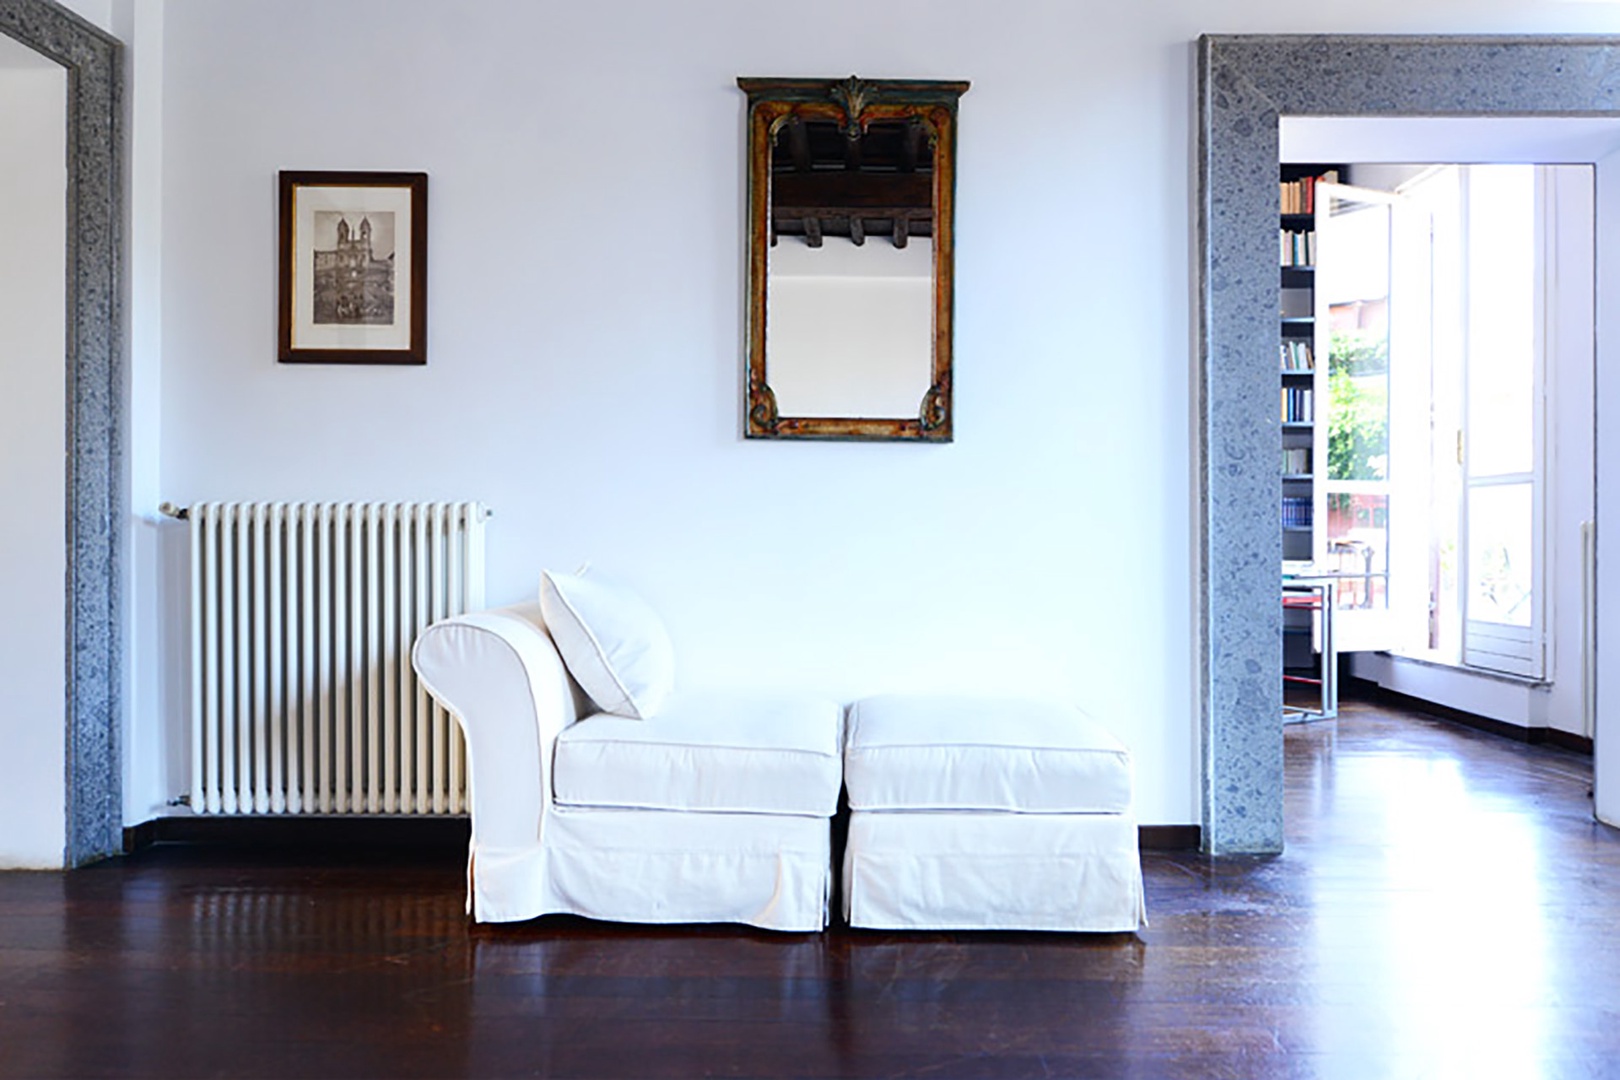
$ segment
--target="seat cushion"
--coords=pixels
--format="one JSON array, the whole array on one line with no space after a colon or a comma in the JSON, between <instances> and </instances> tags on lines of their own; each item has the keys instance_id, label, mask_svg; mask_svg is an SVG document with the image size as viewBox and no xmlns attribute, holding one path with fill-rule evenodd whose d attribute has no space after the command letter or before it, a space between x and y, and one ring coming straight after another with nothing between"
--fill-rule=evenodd
<instances>
[{"instance_id":1,"label":"seat cushion","mask_svg":"<svg viewBox=\"0 0 1620 1080\"><path fill-rule=\"evenodd\" d=\"M842 713L839 704L810 697L729 695L684 692L673 695L656 717L644 721L610 714L596 714L566 728L557 742L552 786L559 806L764 813L830 817L836 809L841 777L839 742Z\"/></svg>"},{"instance_id":2,"label":"seat cushion","mask_svg":"<svg viewBox=\"0 0 1620 1080\"><path fill-rule=\"evenodd\" d=\"M861 700L851 708L845 752L845 779L851 810L991 810L1033 813L1122 813L1132 806L1132 772L1128 749L1104 727L1074 707L1064 704L1013 699L936 696L886 695Z\"/></svg>"}]
</instances>

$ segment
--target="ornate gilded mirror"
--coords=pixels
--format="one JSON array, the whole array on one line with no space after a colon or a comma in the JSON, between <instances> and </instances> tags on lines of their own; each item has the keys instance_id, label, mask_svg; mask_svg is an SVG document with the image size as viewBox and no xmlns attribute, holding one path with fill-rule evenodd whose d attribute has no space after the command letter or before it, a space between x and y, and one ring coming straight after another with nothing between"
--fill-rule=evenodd
<instances>
[{"instance_id":1,"label":"ornate gilded mirror","mask_svg":"<svg viewBox=\"0 0 1620 1080\"><path fill-rule=\"evenodd\" d=\"M746 435L751 438L791 438L950 441L952 437L952 319L954 172L957 102L968 82L864 80L852 76L842 80L738 78L747 96L749 295Z\"/></svg>"}]
</instances>

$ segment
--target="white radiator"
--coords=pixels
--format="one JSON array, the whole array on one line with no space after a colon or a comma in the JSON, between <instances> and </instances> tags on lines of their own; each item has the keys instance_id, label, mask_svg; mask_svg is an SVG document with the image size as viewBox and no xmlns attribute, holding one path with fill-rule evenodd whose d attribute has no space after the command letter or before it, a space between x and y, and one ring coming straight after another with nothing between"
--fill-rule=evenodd
<instances>
[{"instance_id":1,"label":"white radiator","mask_svg":"<svg viewBox=\"0 0 1620 1080\"><path fill-rule=\"evenodd\" d=\"M408 658L416 634L435 620L483 606L484 507L477 503L201 503L191 508L192 739L190 804L195 812L213 814L445 814L465 811L465 751L457 723L420 687Z\"/></svg>"}]
</instances>

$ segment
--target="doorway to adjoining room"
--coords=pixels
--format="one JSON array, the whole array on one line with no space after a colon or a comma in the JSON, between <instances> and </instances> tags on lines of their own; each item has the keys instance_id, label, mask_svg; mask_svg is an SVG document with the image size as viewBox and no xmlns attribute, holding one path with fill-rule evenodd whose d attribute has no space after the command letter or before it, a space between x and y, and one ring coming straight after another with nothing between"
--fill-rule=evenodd
<instances>
[{"instance_id":1,"label":"doorway to adjoining room","mask_svg":"<svg viewBox=\"0 0 1620 1080\"><path fill-rule=\"evenodd\" d=\"M1503 120L1299 120L1283 119L1284 174L1311 193L1307 305L1283 282L1283 500L1308 501L1309 548L1284 536L1285 579L1332 583L1332 643L1346 673L1401 694L1532 731L1543 729L1589 745L1593 730L1593 527L1595 496L1594 170L1590 163L1620 139L1611 122L1598 133L1567 131L1563 146L1548 146L1560 126L1542 121L1530 139L1521 123ZM1285 610L1285 698L1298 705L1302 678L1324 669L1322 626ZM1289 315L1299 319L1306 306L1305 331L1309 375L1290 374ZM1475 146L1448 164L1408 164L1422 148L1459 142ZM1290 416L1289 381L1310 388L1312 413ZM1361 163L1316 166L1296 160L1303 151L1333 162L1358 159L1348 148L1368 155Z\"/></svg>"}]
</instances>

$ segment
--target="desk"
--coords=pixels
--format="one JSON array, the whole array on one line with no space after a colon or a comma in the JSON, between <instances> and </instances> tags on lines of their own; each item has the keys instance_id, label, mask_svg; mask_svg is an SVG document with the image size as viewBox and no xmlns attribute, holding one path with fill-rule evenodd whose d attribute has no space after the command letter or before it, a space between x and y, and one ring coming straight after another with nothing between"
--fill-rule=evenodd
<instances>
[{"instance_id":1,"label":"desk","mask_svg":"<svg viewBox=\"0 0 1620 1080\"><path fill-rule=\"evenodd\" d=\"M1337 682L1337 664L1333 630L1335 594L1335 583L1331 578L1285 576L1282 583L1283 629L1285 637L1291 633L1310 633L1311 651L1316 659L1314 674L1307 676L1284 673L1285 694L1288 686L1312 686L1318 690L1316 708L1283 704L1284 723L1335 718L1337 714L1338 697ZM1289 614L1307 613L1303 626L1290 626Z\"/></svg>"}]
</instances>

